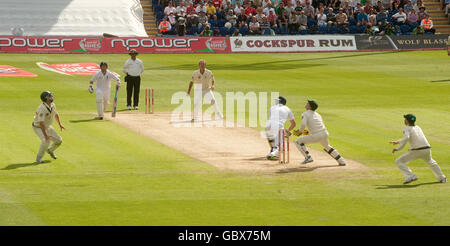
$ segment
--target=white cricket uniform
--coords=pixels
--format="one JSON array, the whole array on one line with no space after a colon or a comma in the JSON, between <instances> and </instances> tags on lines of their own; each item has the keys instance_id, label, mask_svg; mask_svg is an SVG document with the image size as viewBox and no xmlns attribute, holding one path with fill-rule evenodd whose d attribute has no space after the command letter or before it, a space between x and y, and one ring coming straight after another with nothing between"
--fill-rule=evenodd
<instances>
[{"instance_id":1,"label":"white cricket uniform","mask_svg":"<svg viewBox=\"0 0 450 246\"><path fill-rule=\"evenodd\" d=\"M193 119L197 119L198 113L199 108L201 108L203 103L202 99L209 102L214 105L216 113L223 119L223 116L215 102L215 98L213 93L210 88L210 82L215 80L213 74L210 70L206 69L203 74L198 70L193 72L191 81L195 82L194 83L194 112Z\"/></svg>"},{"instance_id":2,"label":"white cricket uniform","mask_svg":"<svg viewBox=\"0 0 450 246\"><path fill-rule=\"evenodd\" d=\"M304 156L306 158L310 157L309 153L305 145L305 144L320 143L324 148L327 153L337 160L339 164L345 164L345 160L340 155L329 143L329 134L323 122L321 115L316 112L312 110L306 110L302 115L302 122L299 131L302 132L307 128L310 134L304 136L300 136L296 141L296 145L299 150Z\"/></svg>"},{"instance_id":3,"label":"white cricket uniform","mask_svg":"<svg viewBox=\"0 0 450 246\"><path fill-rule=\"evenodd\" d=\"M53 151L61 145L62 139L57 133L52 126L53 120L56 114L58 114L54 103L50 105L43 103L37 108L32 125L34 131L41 141L41 144L37 156L36 160L41 160L47 150ZM50 142L47 142L40 126L40 122L43 122L47 135L49 136L52 143L50 147Z\"/></svg>"},{"instance_id":4,"label":"white cricket uniform","mask_svg":"<svg viewBox=\"0 0 450 246\"><path fill-rule=\"evenodd\" d=\"M395 162L399 168L406 179L411 178L415 174L407 166L406 164L417 159L422 159L428 164L437 180L440 181L445 178L445 177L436 161L432 158L430 145L427 140L422 130L419 126L406 126L403 130L403 138L399 140L398 139L399 145L396 149L399 150L403 149L409 141L410 147L409 151L400 156Z\"/></svg>"},{"instance_id":5,"label":"white cricket uniform","mask_svg":"<svg viewBox=\"0 0 450 246\"><path fill-rule=\"evenodd\" d=\"M269 111L269 119L266 123L266 125L265 129L267 138L274 141L273 147L279 148L279 131L280 129L284 129L284 126L287 120L294 120L294 116L290 108L280 103L279 104L272 106ZM280 152L283 149L279 149Z\"/></svg>"},{"instance_id":6,"label":"white cricket uniform","mask_svg":"<svg viewBox=\"0 0 450 246\"><path fill-rule=\"evenodd\" d=\"M91 82L96 82L96 97L97 109L99 117L103 117L103 114L105 110L109 107L110 101L110 94L111 86L110 82L111 80L115 80L116 81L118 86L120 86L120 79L108 70L107 70L105 74L103 74L101 70L94 74L91 80Z\"/></svg>"}]
</instances>

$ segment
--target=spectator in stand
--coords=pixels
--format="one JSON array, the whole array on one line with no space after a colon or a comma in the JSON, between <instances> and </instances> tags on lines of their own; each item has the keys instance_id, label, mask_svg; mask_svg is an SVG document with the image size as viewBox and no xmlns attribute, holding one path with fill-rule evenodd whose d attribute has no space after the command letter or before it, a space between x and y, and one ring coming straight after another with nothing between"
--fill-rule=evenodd
<instances>
[{"instance_id":1,"label":"spectator in stand","mask_svg":"<svg viewBox=\"0 0 450 246\"><path fill-rule=\"evenodd\" d=\"M216 10L220 8L221 8L222 2L222 0L212 0L212 2L213 6L217 9Z\"/></svg>"},{"instance_id":2,"label":"spectator in stand","mask_svg":"<svg viewBox=\"0 0 450 246\"><path fill-rule=\"evenodd\" d=\"M304 10L300 11L300 15L298 15L299 31L307 30L308 26L307 25L307 16L306 16L304 11L302 11Z\"/></svg>"},{"instance_id":3,"label":"spectator in stand","mask_svg":"<svg viewBox=\"0 0 450 246\"><path fill-rule=\"evenodd\" d=\"M343 10L343 11L347 16L347 18L353 17L353 8L354 7L350 6L349 1L345 1L343 7L342 6Z\"/></svg>"},{"instance_id":4,"label":"spectator in stand","mask_svg":"<svg viewBox=\"0 0 450 246\"><path fill-rule=\"evenodd\" d=\"M196 11L196 12L200 14L202 12L206 13L206 7L205 7L203 2L199 2L199 4L197 4Z\"/></svg>"},{"instance_id":5,"label":"spectator in stand","mask_svg":"<svg viewBox=\"0 0 450 246\"><path fill-rule=\"evenodd\" d=\"M186 25L185 18L183 17L179 17L175 26L175 29L178 36L185 36L186 30Z\"/></svg>"},{"instance_id":6,"label":"spectator in stand","mask_svg":"<svg viewBox=\"0 0 450 246\"><path fill-rule=\"evenodd\" d=\"M301 10L302 12L303 8L303 7L300 1L301 0L297 0L296 3L296 5L294 9L297 15L301 14L300 13Z\"/></svg>"},{"instance_id":7,"label":"spectator in stand","mask_svg":"<svg viewBox=\"0 0 450 246\"><path fill-rule=\"evenodd\" d=\"M164 15L167 16L171 15L169 14L172 13L176 14L177 12L176 8L173 6L172 2L169 2L168 6L166 7L165 7L164 11Z\"/></svg>"},{"instance_id":8,"label":"spectator in stand","mask_svg":"<svg viewBox=\"0 0 450 246\"><path fill-rule=\"evenodd\" d=\"M315 14L314 7L312 7L309 1L310 0L306 0L306 5L303 9L303 12L304 10L306 16L309 18L314 19Z\"/></svg>"},{"instance_id":9,"label":"spectator in stand","mask_svg":"<svg viewBox=\"0 0 450 246\"><path fill-rule=\"evenodd\" d=\"M433 27L433 23L431 19L429 18L429 14L427 13L425 13L425 18L422 20L420 25L425 33L430 32L434 34L435 34L435 29Z\"/></svg>"},{"instance_id":10,"label":"spectator in stand","mask_svg":"<svg viewBox=\"0 0 450 246\"><path fill-rule=\"evenodd\" d=\"M369 22L368 17L369 16L365 13L363 8L360 8L357 14L357 19L356 17L357 23L358 28L360 26L367 26Z\"/></svg>"},{"instance_id":11,"label":"spectator in stand","mask_svg":"<svg viewBox=\"0 0 450 246\"><path fill-rule=\"evenodd\" d=\"M408 0L404 6L403 7L405 13L408 14L412 11L413 7L413 6L410 0Z\"/></svg>"},{"instance_id":12,"label":"spectator in stand","mask_svg":"<svg viewBox=\"0 0 450 246\"><path fill-rule=\"evenodd\" d=\"M414 9L412 9L410 13L408 15L407 24L413 29L417 27L418 25L418 15Z\"/></svg>"},{"instance_id":13,"label":"spectator in stand","mask_svg":"<svg viewBox=\"0 0 450 246\"><path fill-rule=\"evenodd\" d=\"M158 27L159 33L163 35L171 34L170 33L172 27L169 21L168 22L166 15L164 18L163 16L163 20L160 23Z\"/></svg>"},{"instance_id":14,"label":"spectator in stand","mask_svg":"<svg viewBox=\"0 0 450 246\"><path fill-rule=\"evenodd\" d=\"M425 8L422 2L422 0L417 0L416 4L413 5L413 9L417 12L415 13L419 13L420 12L420 8L423 7Z\"/></svg>"},{"instance_id":15,"label":"spectator in stand","mask_svg":"<svg viewBox=\"0 0 450 246\"><path fill-rule=\"evenodd\" d=\"M240 15L242 11L243 12L244 12L244 8L241 6L240 2L237 2L234 9L234 12L236 15Z\"/></svg>"},{"instance_id":16,"label":"spectator in stand","mask_svg":"<svg viewBox=\"0 0 450 246\"><path fill-rule=\"evenodd\" d=\"M369 19L369 24L372 28L373 27L377 26L377 14L375 9L372 9L370 14L368 15Z\"/></svg>"},{"instance_id":17,"label":"spectator in stand","mask_svg":"<svg viewBox=\"0 0 450 246\"><path fill-rule=\"evenodd\" d=\"M261 22L259 22L259 25L261 30L261 34L264 35L271 35L272 29L270 27L270 23L268 22L266 17L265 16L263 17Z\"/></svg>"},{"instance_id":18,"label":"spectator in stand","mask_svg":"<svg viewBox=\"0 0 450 246\"><path fill-rule=\"evenodd\" d=\"M229 13L227 12L231 9L233 10L234 8L230 1L225 1L225 0L223 1L224 5L222 8L224 12L225 13Z\"/></svg>"},{"instance_id":19,"label":"spectator in stand","mask_svg":"<svg viewBox=\"0 0 450 246\"><path fill-rule=\"evenodd\" d=\"M259 35L261 34L261 30L260 28L259 21L258 23L256 17L252 16L254 17L251 17L251 22L249 24L249 35Z\"/></svg>"},{"instance_id":20,"label":"spectator in stand","mask_svg":"<svg viewBox=\"0 0 450 246\"><path fill-rule=\"evenodd\" d=\"M237 17L234 13L233 10L230 9L225 18L227 21L228 22L233 26L237 26Z\"/></svg>"},{"instance_id":21,"label":"spectator in stand","mask_svg":"<svg viewBox=\"0 0 450 246\"><path fill-rule=\"evenodd\" d=\"M276 15L281 16L283 9L284 11L284 5L282 1L281 4L280 2L276 8L275 6L275 14L278 14Z\"/></svg>"},{"instance_id":22,"label":"spectator in stand","mask_svg":"<svg viewBox=\"0 0 450 246\"><path fill-rule=\"evenodd\" d=\"M377 14L379 12L381 7L383 7L382 2L381 0L378 0L375 6L372 7L376 10Z\"/></svg>"},{"instance_id":23,"label":"spectator in stand","mask_svg":"<svg viewBox=\"0 0 450 246\"><path fill-rule=\"evenodd\" d=\"M244 8L245 15L249 18L250 18L255 15L257 14L256 9L255 9L251 6L250 2L248 2L245 9ZM250 31L252 31L251 29Z\"/></svg>"},{"instance_id":24,"label":"spectator in stand","mask_svg":"<svg viewBox=\"0 0 450 246\"><path fill-rule=\"evenodd\" d=\"M424 8L423 6L419 8L418 17L418 23L421 23L424 18L425 20L425 16L427 13L425 10L425 6Z\"/></svg>"},{"instance_id":25,"label":"spectator in stand","mask_svg":"<svg viewBox=\"0 0 450 246\"><path fill-rule=\"evenodd\" d=\"M317 24L319 27L326 27L327 25L327 16L324 12L324 9L322 8L321 7L318 11L317 16L316 14Z\"/></svg>"},{"instance_id":26,"label":"spectator in stand","mask_svg":"<svg viewBox=\"0 0 450 246\"><path fill-rule=\"evenodd\" d=\"M267 19L270 24L271 28L275 28L277 27L277 23L278 17L275 13L274 9L270 10L269 15L267 15Z\"/></svg>"},{"instance_id":27,"label":"spectator in stand","mask_svg":"<svg viewBox=\"0 0 450 246\"><path fill-rule=\"evenodd\" d=\"M283 9L282 12L282 13L279 18L280 32L283 35L287 35L289 31L288 30L289 16L287 15L287 11Z\"/></svg>"},{"instance_id":28,"label":"spectator in stand","mask_svg":"<svg viewBox=\"0 0 450 246\"><path fill-rule=\"evenodd\" d=\"M186 9L185 2L183 1L181 1L179 6L176 7L176 15L179 16L180 16L181 11L183 11L185 14L187 11L187 7Z\"/></svg>"},{"instance_id":29,"label":"spectator in stand","mask_svg":"<svg viewBox=\"0 0 450 246\"><path fill-rule=\"evenodd\" d=\"M176 17L177 21L180 17L184 17L182 18L186 19L186 14L182 9L179 14L178 12Z\"/></svg>"},{"instance_id":30,"label":"spectator in stand","mask_svg":"<svg viewBox=\"0 0 450 246\"><path fill-rule=\"evenodd\" d=\"M216 9L212 3L211 0L206 7L206 13L209 19L210 18L212 18L210 17L216 14Z\"/></svg>"},{"instance_id":31,"label":"spectator in stand","mask_svg":"<svg viewBox=\"0 0 450 246\"><path fill-rule=\"evenodd\" d=\"M247 21L248 17L246 16L244 11L243 11L236 17L238 17L237 19L238 23L240 23L239 25L241 26L242 21L243 22L247 25Z\"/></svg>"},{"instance_id":32,"label":"spectator in stand","mask_svg":"<svg viewBox=\"0 0 450 246\"><path fill-rule=\"evenodd\" d=\"M232 35L234 37L241 37L242 35L239 31L239 29L235 29Z\"/></svg>"},{"instance_id":33,"label":"spectator in stand","mask_svg":"<svg viewBox=\"0 0 450 246\"><path fill-rule=\"evenodd\" d=\"M190 29L193 26L198 26L198 15L195 9L195 8L192 3L187 7L186 18L186 29Z\"/></svg>"},{"instance_id":34,"label":"spectator in stand","mask_svg":"<svg viewBox=\"0 0 450 246\"><path fill-rule=\"evenodd\" d=\"M275 11L275 9L273 8L271 3L270 3L268 4L267 5L265 9L264 7L263 13L267 16L269 15L270 11L276 12Z\"/></svg>"},{"instance_id":35,"label":"spectator in stand","mask_svg":"<svg viewBox=\"0 0 450 246\"><path fill-rule=\"evenodd\" d=\"M341 5L341 1L339 0L331 0L328 6L334 9L339 9Z\"/></svg>"},{"instance_id":36,"label":"spectator in stand","mask_svg":"<svg viewBox=\"0 0 450 246\"><path fill-rule=\"evenodd\" d=\"M168 17L168 20L172 27L173 26L177 23L175 22L177 22L175 14L172 12L171 12Z\"/></svg>"},{"instance_id":37,"label":"spectator in stand","mask_svg":"<svg viewBox=\"0 0 450 246\"><path fill-rule=\"evenodd\" d=\"M272 4L272 1L270 0L263 0L261 4L261 6L265 9L266 8L268 4Z\"/></svg>"},{"instance_id":38,"label":"spectator in stand","mask_svg":"<svg viewBox=\"0 0 450 246\"><path fill-rule=\"evenodd\" d=\"M367 1L364 6L364 12L368 15L370 14L373 8L373 7L370 2L371 1Z\"/></svg>"},{"instance_id":39,"label":"spectator in stand","mask_svg":"<svg viewBox=\"0 0 450 246\"><path fill-rule=\"evenodd\" d=\"M362 7L360 2L357 2L355 7L354 8L354 12L353 10L354 16L355 20L356 19L358 14L359 14L360 10Z\"/></svg>"},{"instance_id":40,"label":"spectator in stand","mask_svg":"<svg viewBox=\"0 0 450 246\"><path fill-rule=\"evenodd\" d=\"M199 18L198 19L199 23L198 24L198 28L206 27L208 24L208 17L207 17L205 12L201 11L200 14Z\"/></svg>"},{"instance_id":41,"label":"spectator in stand","mask_svg":"<svg viewBox=\"0 0 450 246\"><path fill-rule=\"evenodd\" d=\"M289 21L288 26L289 30L289 34L297 34L298 30L298 19L295 13L295 11L292 11L289 17Z\"/></svg>"},{"instance_id":42,"label":"spectator in stand","mask_svg":"<svg viewBox=\"0 0 450 246\"><path fill-rule=\"evenodd\" d=\"M257 10L257 14L255 15L257 19L257 21L261 23L263 18L263 17L267 16L263 13L263 11L262 7L258 7Z\"/></svg>"},{"instance_id":43,"label":"spectator in stand","mask_svg":"<svg viewBox=\"0 0 450 246\"><path fill-rule=\"evenodd\" d=\"M336 16L335 16L333 8L329 8L328 10L327 17L328 26L335 26L336 24Z\"/></svg>"},{"instance_id":44,"label":"spectator in stand","mask_svg":"<svg viewBox=\"0 0 450 246\"><path fill-rule=\"evenodd\" d=\"M383 7L381 7L377 14L376 20L377 22L378 27L379 25L380 31L386 24L388 15L387 14Z\"/></svg>"},{"instance_id":45,"label":"spectator in stand","mask_svg":"<svg viewBox=\"0 0 450 246\"><path fill-rule=\"evenodd\" d=\"M284 8L287 13L288 16L292 15L291 14L294 10L294 8L291 2L290 1L286 4L288 5Z\"/></svg>"},{"instance_id":46,"label":"spectator in stand","mask_svg":"<svg viewBox=\"0 0 450 246\"><path fill-rule=\"evenodd\" d=\"M336 14L336 23L338 27L347 27L348 25L348 17L346 13L345 13L343 8L340 8L338 14Z\"/></svg>"},{"instance_id":47,"label":"spectator in stand","mask_svg":"<svg viewBox=\"0 0 450 246\"><path fill-rule=\"evenodd\" d=\"M205 36L209 37L213 36L213 31L211 30L209 25L206 25L204 29L201 31L200 36Z\"/></svg>"},{"instance_id":48,"label":"spectator in stand","mask_svg":"<svg viewBox=\"0 0 450 246\"><path fill-rule=\"evenodd\" d=\"M393 0L392 3L391 11L394 13L396 13L398 10L400 6L401 2L400 0Z\"/></svg>"},{"instance_id":49,"label":"spectator in stand","mask_svg":"<svg viewBox=\"0 0 450 246\"><path fill-rule=\"evenodd\" d=\"M406 23L407 17L406 13L404 11L403 13L403 8L399 8L399 12L393 15L392 18L396 20L395 21L394 24L397 25L402 25Z\"/></svg>"}]
</instances>

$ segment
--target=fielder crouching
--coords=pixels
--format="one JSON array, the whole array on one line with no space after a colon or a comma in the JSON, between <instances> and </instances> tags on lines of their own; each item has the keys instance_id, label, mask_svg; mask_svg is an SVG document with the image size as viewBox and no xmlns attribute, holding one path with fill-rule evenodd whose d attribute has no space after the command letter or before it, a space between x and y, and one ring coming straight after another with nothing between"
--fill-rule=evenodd
<instances>
[{"instance_id":1,"label":"fielder crouching","mask_svg":"<svg viewBox=\"0 0 450 246\"><path fill-rule=\"evenodd\" d=\"M399 140L395 141L390 141L391 144L395 145L399 144L398 148L393 148L392 153L403 149L407 142L409 142L411 147L409 151L399 157L395 162L405 178L403 185L411 182L417 180L417 177L406 164L417 159L422 159L428 164L437 180L441 183L446 183L446 178L442 172L441 169L437 163L432 157L431 152L431 147L428 142L421 128L415 125L416 118L413 114L408 114L404 116L404 123L406 126L403 130L403 138Z\"/></svg>"},{"instance_id":2,"label":"fielder crouching","mask_svg":"<svg viewBox=\"0 0 450 246\"><path fill-rule=\"evenodd\" d=\"M298 136L304 132L305 128L308 128L310 134L303 136L299 137L295 142L296 146L305 158L305 160L300 164L306 164L314 161L313 160L306 146L306 144L319 143L323 146L325 151L332 157L337 161L340 166L345 166L346 164L345 159L340 155L336 149L329 145L329 134L324 124L321 115L314 111L318 108L318 104L313 100L308 100L305 106L306 111L302 115L302 122L299 130L295 131L294 134Z\"/></svg>"},{"instance_id":3,"label":"fielder crouching","mask_svg":"<svg viewBox=\"0 0 450 246\"><path fill-rule=\"evenodd\" d=\"M55 118L61 130L65 129L60 121L59 114L57 113L55 104L53 102L54 98L51 92L45 91L41 93L40 97L43 103L37 108L32 125L34 131L41 141L41 143L36 159L36 163L43 163L42 159L46 151L53 159L58 159L54 153L54 152L62 143L62 139L57 133L52 126L53 118Z\"/></svg>"}]
</instances>

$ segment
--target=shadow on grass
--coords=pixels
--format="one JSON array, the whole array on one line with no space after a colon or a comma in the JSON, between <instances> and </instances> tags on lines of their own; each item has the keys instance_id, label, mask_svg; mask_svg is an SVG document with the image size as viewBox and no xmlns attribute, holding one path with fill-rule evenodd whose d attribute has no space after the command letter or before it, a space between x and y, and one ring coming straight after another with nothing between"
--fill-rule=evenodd
<instances>
[{"instance_id":1,"label":"shadow on grass","mask_svg":"<svg viewBox=\"0 0 450 246\"><path fill-rule=\"evenodd\" d=\"M303 167L289 168L279 170L275 173L282 174L286 173L301 172L309 172L313 171L317 169L326 168L333 168L340 167L337 165L325 165L323 166ZM288 163L287 165L289 165Z\"/></svg>"},{"instance_id":2,"label":"shadow on grass","mask_svg":"<svg viewBox=\"0 0 450 246\"><path fill-rule=\"evenodd\" d=\"M0 170L11 170L21 168L33 166L37 166L38 165L50 163L52 161L47 160L43 162L45 163L39 163L35 162L31 163L23 163L11 164L6 167L5 167L1 169Z\"/></svg>"},{"instance_id":3,"label":"shadow on grass","mask_svg":"<svg viewBox=\"0 0 450 246\"><path fill-rule=\"evenodd\" d=\"M73 123L82 123L96 121L102 121L96 117L96 118L89 119L77 120L71 120L68 122Z\"/></svg>"},{"instance_id":4,"label":"shadow on grass","mask_svg":"<svg viewBox=\"0 0 450 246\"><path fill-rule=\"evenodd\" d=\"M413 188L425 185L440 184L440 182L429 182L427 183L409 184L403 185L405 184L395 185L376 185L380 187L375 188L377 189L400 189L409 188Z\"/></svg>"}]
</instances>

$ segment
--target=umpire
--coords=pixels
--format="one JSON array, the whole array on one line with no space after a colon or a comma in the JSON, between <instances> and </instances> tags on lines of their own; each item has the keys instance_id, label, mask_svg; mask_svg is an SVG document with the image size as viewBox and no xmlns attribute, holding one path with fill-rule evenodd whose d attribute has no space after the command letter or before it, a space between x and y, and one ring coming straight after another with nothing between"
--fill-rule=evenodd
<instances>
[{"instance_id":1,"label":"umpire","mask_svg":"<svg viewBox=\"0 0 450 246\"><path fill-rule=\"evenodd\" d=\"M125 63L122 71L126 74L125 79L126 84L127 82L127 109L131 111L131 99L133 95L134 90L133 105L134 109L137 110L139 102L139 95L141 78L140 76L144 70L143 62L139 59L135 58L139 53L134 49L129 52L130 58Z\"/></svg>"}]
</instances>

